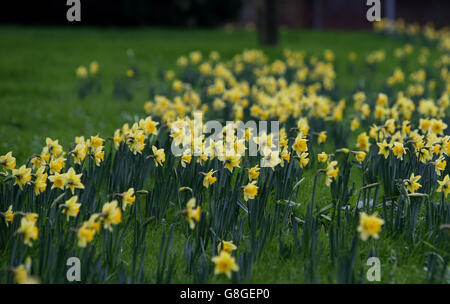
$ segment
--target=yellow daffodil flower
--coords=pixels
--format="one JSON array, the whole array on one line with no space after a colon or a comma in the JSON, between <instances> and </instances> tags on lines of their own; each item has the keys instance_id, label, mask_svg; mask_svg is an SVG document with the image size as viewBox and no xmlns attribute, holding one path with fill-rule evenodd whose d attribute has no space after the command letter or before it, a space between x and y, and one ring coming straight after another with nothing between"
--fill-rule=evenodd
<instances>
[{"instance_id":1,"label":"yellow daffodil flower","mask_svg":"<svg viewBox=\"0 0 450 304\"><path fill-rule=\"evenodd\" d=\"M234 257L232 257L229 253L224 250L222 250L219 255L212 258L212 262L215 263L215 267L214 274L216 275L220 274L224 274L229 278L231 278L231 274L233 270L235 272L239 271L239 267L236 263Z\"/></svg>"},{"instance_id":2,"label":"yellow daffodil flower","mask_svg":"<svg viewBox=\"0 0 450 304\"><path fill-rule=\"evenodd\" d=\"M413 172L408 180L407 178L404 182L405 185L407 190L409 193L413 193L421 187L421 184L418 183L418 181L421 177L420 175L416 176L415 176Z\"/></svg>"},{"instance_id":3,"label":"yellow daffodil flower","mask_svg":"<svg viewBox=\"0 0 450 304\"><path fill-rule=\"evenodd\" d=\"M254 199L256 196L258 192L258 186L256 186L256 181L252 181L244 187L244 200L247 201L250 199Z\"/></svg>"},{"instance_id":4,"label":"yellow daffodil flower","mask_svg":"<svg viewBox=\"0 0 450 304\"><path fill-rule=\"evenodd\" d=\"M233 241L221 241L218 245L217 250L219 254L222 251L224 251L230 254L231 255L233 250L236 250L237 248L237 247L234 243L233 245Z\"/></svg>"},{"instance_id":5,"label":"yellow daffodil flower","mask_svg":"<svg viewBox=\"0 0 450 304\"><path fill-rule=\"evenodd\" d=\"M366 241L369 237L370 236L374 238L374 239L378 239L379 235L379 231L380 232L382 228L380 227L384 224L384 220L378 218L376 212L372 215L367 215L366 213L362 212L360 214L360 218L359 225L357 229L357 230L360 234L361 240Z\"/></svg>"},{"instance_id":6,"label":"yellow daffodil flower","mask_svg":"<svg viewBox=\"0 0 450 304\"><path fill-rule=\"evenodd\" d=\"M77 202L78 198L78 196L73 196L68 200L66 200L64 204L60 205L63 214L66 214L66 219L68 222L70 217L75 217L78 215L81 205L81 204Z\"/></svg>"}]
</instances>

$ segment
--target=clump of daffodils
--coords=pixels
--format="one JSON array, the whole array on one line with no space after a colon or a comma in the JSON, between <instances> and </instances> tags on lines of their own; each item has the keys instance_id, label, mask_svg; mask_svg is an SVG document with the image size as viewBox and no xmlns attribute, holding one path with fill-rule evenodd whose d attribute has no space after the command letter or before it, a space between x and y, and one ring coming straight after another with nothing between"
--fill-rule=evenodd
<instances>
[{"instance_id":1,"label":"clump of daffodils","mask_svg":"<svg viewBox=\"0 0 450 304\"><path fill-rule=\"evenodd\" d=\"M411 174L398 181L411 197L426 189L437 189L443 200L450 192L450 181L447 164L450 153L450 137L448 133L447 116L450 103L448 56L443 56L432 63L439 71L429 74L430 50L417 50L412 44L394 50L395 57L403 62L418 52L419 69L411 70L396 66L383 81L389 89L384 92L360 91L352 95L350 100L334 100L336 73L334 63L337 59L331 50L325 50L321 56L307 57L304 53L286 50L283 58L270 62L261 50L247 50L227 62L221 62L219 54L213 51L209 57L196 50L176 61L179 67L193 70L201 87L200 91L176 71L170 70L163 74L170 95L156 95L143 106L148 116L117 128L111 137L103 138L98 135L77 137L66 152L57 139L47 138L40 153L32 155L26 164L18 165L12 151L0 156L0 179L9 184L16 196L39 204L55 194L66 200L57 206L63 217L62 227L67 227L76 234L78 247L84 248L93 243L97 234L110 232L121 223L135 202L137 193L131 185L123 188L120 193L101 193L118 199L103 204L97 212L86 216L79 198L83 200L93 196L82 194L85 187L92 191L91 177L98 172L111 172L105 157L109 146L113 152L107 160L119 161L123 152L128 158L147 159L151 166L151 183L160 174L174 170L177 183L168 185L180 199L187 192L198 197L189 199L184 210L180 211L191 230L201 221L203 200L229 190L227 183L241 192L246 202L261 196L259 184L270 190L286 181L270 185L272 181L295 171L291 177L300 179L294 188L303 180L301 174L317 165L319 174L325 174L325 185L335 192L334 184L339 178L340 169L355 165L377 181L373 185L386 187L391 181L384 168L407 168ZM35 214L26 202L22 212L23 203L8 195L0 212L0 220L29 247L35 245L39 236L38 219L46 220L47 213ZM215 275L224 274L229 278L239 269L233 254L238 248L232 241L218 240L216 256L212 257ZM375 25L382 31L395 32L412 35L420 32L446 52L450 51L450 39L443 39L444 34L431 28L409 27L383 21ZM357 232L363 241L379 237L384 221L375 213L371 215L360 212ZM233 120L216 130L221 138L207 138L204 121L212 113ZM247 118L263 121L274 120L281 123L281 128L257 132L251 127L239 128L240 122ZM40 282L31 273L31 259L11 269L18 283ZM88 66L80 66L75 73L84 83L99 73L99 63L93 62ZM378 64L385 60L387 52L375 49L363 59L369 68L375 70ZM341 130L352 133L344 149L339 144ZM129 69L125 74L130 78L137 78L138 69ZM353 65L359 55L351 51L347 59ZM329 151L328 137L336 141L337 149ZM169 153L167 144L180 148L180 153ZM199 177L198 183L183 179L185 175ZM104 188L111 189L123 184L119 181ZM168 131L168 143L159 136ZM251 150L256 150L258 155L250 156ZM286 195L277 188L276 195ZM264 193L263 197L272 197L271 193ZM164 169L168 162L173 167ZM230 233L221 231L225 237Z\"/></svg>"},{"instance_id":2,"label":"clump of daffodils","mask_svg":"<svg viewBox=\"0 0 450 304\"><path fill-rule=\"evenodd\" d=\"M58 188L62 190L69 189L70 189L72 194L74 194L76 188L77 189L84 189L84 186L81 181L82 173L76 174L76 172L74 168L70 168L67 172L63 174L57 173L54 174L49 176L48 178L53 184L51 188L54 189L54 188Z\"/></svg>"}]
</instances>

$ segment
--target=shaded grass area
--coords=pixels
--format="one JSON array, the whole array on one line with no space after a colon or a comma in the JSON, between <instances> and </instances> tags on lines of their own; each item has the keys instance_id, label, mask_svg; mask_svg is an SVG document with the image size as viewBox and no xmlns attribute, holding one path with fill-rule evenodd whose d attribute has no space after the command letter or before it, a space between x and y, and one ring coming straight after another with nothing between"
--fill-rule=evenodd
<instances>
[{"instance_id":1,"label":"shaded grass area","mask_svg":"<svg viewBox=\"0 0 450 304\"><path fill-rule=\"evenodd\" d=\"M98 134L102 137L110 136L114 130L126 122L132 122L135 116L143 116L143 103L149 98L148 86L156 82L158 69L174 68L176 59L190 51L199 50L205 54L217 49L223 59L228 59L245 49L260 48L255 32L237 31L230 33L220 30L190 30L144 29L129 30L117 29L63 28L59 29L3 27L0 31L3 46L0 53L0 154L13 150L19 164L25 162L32 153L39 153L46 137L58 138L66 149L76 136L88 136ZM282 56L283 49L301 50L320 56L326 48L332 49L336 56L337 82L341 89L340 97L348 100L355 87L358 74L346 72L344 64L350 51L354 51L359 55L357 63L362 64L366 54L381 47L389 52L403 43L367 32L322 32L298 30L282 32L280 43L276 48L262 48L271 59ZM428 249L424 244L418 244L416 248L404 248L398 252L393 249L405 247L398 240L394 241L387 236L379 241L380 254L388 261L382 268L384 282L408 283L421 282L425 279L424 261L417 257ZM286 260L280 257L278 240L268 243L260 259L254 265L251 283L303 283L307 259L295 256ZM80 64L87 65L94 60L99 62L103 89L101 93L95 94L82 101L77 98L75 70ZM141 74L131 101L115 100L113 94L113 81L116 76L123 76L131 63L126 54L127 49L133 49ZM151 224L147 238L148 248L145 259L144 266L148 274L154 272L162 233L169 228L167 222L158 221ZM184 268L182 255L185 238L180 221L174 235L173 249L177 254L173 282L181 283L190 280L183 273ZM304 173L305 181L301 186L301 202L305 205L310 200L315 171L311 169ZM374 74L369 84L378 87L395 66L389 57L379 68L379 74ZM330 192L321 179L316 194L317 203L322 207L330 202ZM126 262L131 262L132 235L131 228L125 239L122 259ZM323 261L319 276L322 282L333 282L334 275L328 273L328 261ZM361 187L360 173L355 167L352 172L352 180L357 188ZM364 244L360 252L367 255L371 244ZM214 278L211 282L229 282L222 277Z\"/></svg>"}]
</instances>

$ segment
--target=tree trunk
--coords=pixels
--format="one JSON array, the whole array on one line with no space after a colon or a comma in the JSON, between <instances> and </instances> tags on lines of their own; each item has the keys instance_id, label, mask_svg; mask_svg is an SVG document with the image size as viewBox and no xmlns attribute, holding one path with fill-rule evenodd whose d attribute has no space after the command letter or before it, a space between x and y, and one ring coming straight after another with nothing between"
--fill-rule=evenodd
<instances>
[{"instance_id":1,"label":"tree trunk","mask_svg":"<svg viewBox=\"0 0 450 304\"><path fill-rule=\"evenodd\" d=\"M278 42L278 34L277 9L276 0L260 0L257 7L257 18L258 34L259 42L264 45L275 46Z\"/></svg>"},{"instance_id":2,"label":"tree trunk","mask_svg":"<svg viewBox=\"0 0 450 304\"><path fill-rule=\"evenodd\" d=\"M317 29L321 29L323 26L323 1L321 0L315 0L313 5L314 13L314 28Z\"/></svg>"},{"instance_id":3,"label":"tree trunk","mask_svg":"<svg viewBox=\"0 0 450 304\"><path fill-rule=\"evenodd\" d=\"M395 21L396 16L396 1L394 0L387 0L386 3L386 15L387 19L391 21Z\"/></svg>"}]
</instances>

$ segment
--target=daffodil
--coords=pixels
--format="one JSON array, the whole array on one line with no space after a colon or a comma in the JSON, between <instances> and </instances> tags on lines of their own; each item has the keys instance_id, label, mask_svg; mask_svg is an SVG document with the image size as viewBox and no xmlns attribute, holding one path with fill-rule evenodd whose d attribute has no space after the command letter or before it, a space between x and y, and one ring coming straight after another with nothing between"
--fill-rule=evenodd
<instances>
[{"instance_id":1,"label":"daffodil","mask_svg":"<svg viewBox=\"0 0 450 304\"><path fill-rule=\"evenodd\" d=\"M430 128L431 124L431 120L427 119L424 119L420 118L419 123L419 128L424 132L428 132L428 131Z\"/></svg>"},{"instance_id":2,"label":"daffodil","mask_svg":"<svg viewBox=\"0 0 450 304\"><path fill-rule=\"evenodd\" d=\"M215 183L217 179L217 178L213 176L213 174L218 171L216 171L212 169L209 172L204 174L203 185L205 188L209 188L209 186Z\"/></svg>"},{"instance_id":3,"label":"daffodil","mask_svg":"<svg viewBox=\"0 0 450 304\"><path fill-rule=\"evenodd\" d=\"M15 179L14 185L17 185L22 189L24 185L28 183L31 179L31 168L27 168L25 167L27 166L23 165L18 169L12 169L12 175Z\"/></svg>"},{"instance_id":4,"label":"daffodil","mask_svg":"<svg viewBox=\"0 0 450 304\"><path fill-rule=\"evenodd\" d=\"M297 127L299 134L303 134L301 135L306 136L308 134L309 130L309 125L307 119L301 117L297 123Z\"/></svg>"},{"instance_id":5,"label":"daffodil","mask_svg":"<svg viewBox=\"0 0 450 304\"><path fill-rule=\"evenodd\" d=\"M23 234L24 239L24 243L32 248L32 244L31 240L36 240L38 236L38 228L36 227L36 223L38 215L35 213L30 213L21 218L21 225L19 229L18 228L17 233L22 234Z\"/></svg>"},{"instance_id":6,"label":"daffodil","mask_svg":"<svg viewBox=\"0 0 450 304\"><path fill-rule=\"evenodd\" d=\"M84 185L82 184L81 179L82 173L78 174L76 174L75 170L72 168L70 168L67 173L64 174L65 183L65 187L69 188L71 191L73 195L75 190L76 189L84 189Z\"/></svg>"},{"instance_id":7,"label":"daffodil","mask_svg":"<svg viewBox=\"0 0 450 304\"><path fill-rule=\"evenodd\" d=\"M155 165L158 166L158 165L162 166L165 161L165 156L164 149L157 149L157 147L156 146L152 146L152 149L154 157Z\"/></svg>"},{"instance_id":8,"label":"daffodil","mask_svg":"<svg viewBox=\"0 0 450 304\"><path fill-rule=\"evenodd\" d=\"M64 174L55 173L55 174L48 177L48 178L53 184L51 188L52 189L57 188L63 190L64 190L65 185L66 181L66 175Z\"/></svg>"},{"instance_id":9,"label":"daffodil","mask_svg":"<svg viewBox=\"0 0 450 304\"><path fill-rule=\"evenodd\" d=\"M230 253L229 253L224 250L222 250L219 255L212 258L212 262L215 263L215 267L214 274L216 275L220 274L224 274L229 278L231 278L231 274L233 270L235 272L239 271L239 267L236 263L234 257L232 257Z\"/></svg>"},{"instance_id":10,"label":"daffodil","mask_svg":"<svg viewBox=\"0 0 450 304\"><path fill-rule=\"evenodd\" d=\"M3 169L7 170L11 170L15 168L16 164L16 158L12 156L12 152L10 151L4 155L0 156L0 165Z\"/></svg>"},{"instance_id":11,"label":"daffodil","mask_svg":"<svg viewBox=\"0 0 450 304\"><path fill-rule=\"evenodd\" d=\"M369 136L367 136L366 132L362 132L357 138L357 147L358 147L363 150L367 152L369 151L370 145L369 140Z\"/></svg>"},{"instance_id":12,"label":"daffodil","mask_svg":"<svg viewBox=\"0 0 450 304\"><path fill-rule=\"evenodd\" d=\"M380 218L378 218L376 212L372 215L368 215L364 212L360 212L360 218L359 225L357 229L357 230L360 234L361 240L366 241L370 236L374 238L374 239L378 239L379 235L380 230L381 231L382 227L380 227L384 224L384 220Z\"/></svg>"},{"instance_id":13,"label":"daffodil","mask_svg":"<svg viewBox=\"0 0 450 304\"><path fill-rule=\"evenodd\" d=\"M87 150L87 145L84 143L78 143L80 144L76 144L75 148L68 154L71 154L73 156L75 165L76 164L81 165L81 162L85 159Z\"/></svg>"},{"instance_id":14,"label":"daffodil","mask_svg":"<svg viewBox=\"0 0 450 304\"><path fill-rule=\"evenodd\" d=\"M406 151L402 143L398 142L395 142L392 149L394 155L399 159L403 160L403 157L406 153Z\"/></svg>"},{"instance_id":15,"label":"daffodil","mask_svg":"<svg viewBox=\"0 0 450 304\"><path fill-rule=\"evenodd\" d=\"M192 154L191 156L189 151L188 151L184 153L183 154L181 157L181 164L184 169L188 163L189 164L190 164L192 159Z\"/></svg>"},{"instance_id":16,"label":"daffodil","mask_svg":"<svg viewBox=\"0 0 450 304\"><path fill-rule=\"evenodd\" d=\"M431 131L436 134L443 134L443 131L448 128L447 124L442 121L443 120L432 119L431 122Z\"/></svg>"},{"instance_id":17,"label":"daffodil","mask_svg":"<svg viewBox=\"0 0 450 304\"><path fill-rule=\"evenodd\" d=\"M299 156L302 152L306 152L308 150L307 143L307 139L303 138L299 136L297 136L294 143L292 147L292 148Z\"/></svg>"},{"instance_id":18,"label":"daffodil","mask_svg":"<svg viewBox=\"0 0 450 304\"><path fill-rule=\"evenodd\" d=\"M424 164L431 160L433 157L432 153L430 153L430 150L426 148L420 148L416 153L416 155L420 162L424 163Z\"/></svg>"},{"instance_id":19,"label":"daffodil","mask_svg":"<svg viewBox=\"0 0 450 304\"><path fill-rule=\"evenodd\" d=\"M119 148L120 144L123 140L124 139L124 135L122 134L121 129L116 129L114 133L113 139L114 147L117 151Z\"/></svg>"},{"instance_id":20,"label":"daffodil","mask_svg":"<svg viewBox=\"0 0 450 304\"><path fill-rule=\"evenodd\" d=\"M351 121L350 126L351 131L353 131L359 128L360 124L359 120L356 118L355 118Z\"/></svg>"},{"instance_id":21,"label":"daffodil","mask_svg":"<svg viewBox=\"0 0 450 304\"><path fill-rule=\"evenodd\" d=\"M35 180L33 181L34 185L34 191L36 196L45 191L47 186L47 180L48 174L44 172L45 168L46 167L40 167L37 171Z\"/></svg>"},{"instance_id":22,"label":"daffodil","mask_svg":"<svg viewBox=\"0 0 450 304\"><path fill-rule=\"evenodd\" d=\"M245 201L248 201L250 199L254 199L256 196L258 192L258 186L256 186L256 181L252 181L244 187L244 197Z\"/></svg>"},{"instance_id":23,"label":"daffodil","mask_svg":"<svg viewBox=\"0 0 450 304\"><path fill-rule=\"evenodd\" d=\"M405 180L404 183L408 192L411 193L413 193L421 187L421 184L417 182L419 181L421 177L420 175L416 176L415 176L413 172L410 177L410 178Z\"/></svg>"},{"instance_id":24,"label":"daffodil","mask_svg":"<svg viewBox=\"0 0 450 304\"><path fill-rule=\"evenodd\" d=\"M79 66L76 70L76 74L78 78L86 78L88 75L88 71L86 67L84 66Z\"/></svg>"},{"instance_id":25,"label":"daffodil","mask_svg":"<svg viewBox=\"0 0 450 304\"><path fill-rule=\"evenodd\" d=\"M383 155L386 160L389 156L390 150L392 148L392 144L388 144L385 139L383 142L379 143L377 143L378 148L379 146L379 150L378 154L379 154Z\"/></svg>"},{"instance_id":26,"label":"daffodil","mask_svg":"<svg viewBox=\"0 0 450 304\"><path fill-rule=\"evenodd\" d=\"M447 196L450 192L450 178L448 174L447 174L442 181L438 181L439 186L437 190L439 192L443 192L446 198Z\"/></svg>"},{"instance_id":27,"label":"daffodil","mask_svg":"<svg viewBox=\"0 0 450 304\"><path fill-rule=\"evenodd\" d=\"M179 188L178 191L179 192L190 191L192 194L192 188L184 186L183 186Z\"/></svg>"},{"instance_id":28,"label":"daffodil","mask_svg":"<svg viewBox=\"0 0 450 304\"><path fill-rule=\"evenodd\" d=\"M54 140L48 137L46 139L46 146L47 152L53 156L54 158L58 158L61 154L63 151L63 149L58 140Z\"/></svg>"},{"instance_id":29,"label":"daffodil","mask_svg":"<svg viewBox=\"0 0 450 304\"><path fill-rule=\"evenodd\" d=\"M99 69L99 64L95 61L94 61L90 63L89 68L90 73L94 75L98 73Z\"/></svg>"},{"instance_id":30,"label":"daffodil","mask_svg":"<svg viewBox=\"0 0 450 304\"><path fill-rule=\"evenodd\" d=\"M95 136L91 136L90 140L90 144L94 149L95 147L95 149L100 147L104 145L103 144L104 140L97 135Z\"/></svg>"},{"instance_id":31,"label":"daffodil","mask_svg":"<svg viewBox=\"0 0 450 304\"><path fill-rule=\"evenodd\" d=\"M127 206L132 206L136 199L134 188L129 188L127 191L121 194L122 198L122 209L125 210Z\"/></svg>"},{"instance_id":32,"label":"daffodil","mask_svg":"<svg viewBox=\"0 0 450 304\"><path fill-rule=\"evenodd\" d=\"M62 213L65 214L66 214L66 219L68 222L70 217L75 217L78 215L80 208L81 204L76 200L78 200L78 196L73 196L68 200L66 200L64 204L60 205L60 208L62 208Z\"/></svg>"},{"instance_id":33,"label":"daffodil","mask_svg":"<svg viewBox=\"0 0 450 304\"><path fill-rule=\"evenodd\" d=\"M319 133L318 136L317 140L318 144L321 144L326 142L327 138L327 136L326 131L323 131Z\"/></svg>"},{"instance_id":34,"label":"daffodil","mask_svg":"<svg viewBox=\"0 0 450 304\"><path fill-rule=\"evenodd\" d=\"M363 151L358 151L360 152L356 152L355 155L356 160L360 163L361 163L365 160L366 156L366 153Z\"/></svg>"},{"instance_id":35,"label":"daffodil","mask_svg":"<svg viewBox=\"0 0 450 304\"><path fill-rule=\"evenodd\" d=\"M444 156L440 156L435 162L435 171L438 176L440 176L442 171L444 171L446 169L446 165L447 163L445 159L444 160Z\"/></svg>"},{"instance_id":36,"label":"daffodil","mask_svg":"<svg viewBox=\"0 0 450 304\"><path fill-rule=\"evenodd\" d=\"M226 156L223 158L224 166L227 169L232 173L234 168L236 167L240 167L241 157L236 155L232 155L230 156Z\"/></svg>"},{"instance_id":37,"label":"daffodil","mask_svg":"<svg viewBox=\"0 0 450 304\"><path fill-rule=\"evenodd\" d=\"M105 161L104 160L104 155L103 146L102 146L95 148L95 149L93 153L94 161L95 159L96 166L100 166L101 162Z\"/></svg>"},{"instance_id":38,"label":"daffodil","mask_svg":"<svg viewBox=\"0 0 450 304\"><path fill-rule=\"evenodd\" d=\"M39 169L41 167L46 165L45 160L44 160L38 155L33 155L30 161L32 165L33 169Z\"/></svg>"},{"instance_id":39,"label":"daffodil","mask_svg":"<svg viewBox=\"0 0 450 304\"><path fill-rule=\"evenodd\" d=\"M39 284L40 282L39 278L35 276L30 275L31 265L31 258L27 257L25 264L22 264L18 266L13 269L14 277L15 281L19 284Z\"/></svg>"},{"instance_id":40,"label":"daffodil","mask_svg":"<svg viewBox=\"0 0 450 304\"><path fill-rule=\"evenodd\" d=\"M139 129L134 130L134 128L132 131L128 133L126 137L126 141L129 147L129 148L133 153L135 156L137 153L141 154L145 146L145 136L144 131L143 131ZM156 160L156 155L155 157L155 162Z\"/></svg>"},{"instance_id":41,"label":"daffodil","mask_svg":"<svg viewBox=\"0 0 450 304\"><path fill-rule=\"evenodd\" d=\"M254 180L258 178L260 174L260 169L258 165L257 165L253 167L248 170L248 174L249 180L250 181Z\"/></svg>"},{"instance_id":42,"label":"daffodil","mask_svg":"<svg viewBox=\"0 0 450 304\"><path fill-rule=\"evenodd\" d=\"M330 186L332 181L337 179L339 168L335 168L335 166L338 164L337 161L330 161L332 162L328 163L326 170L326 185L329 186Z\"/></svg>"},{"instance_id":43,"label":"daffodil","mask_svg":"<svg viewBox=\"0 0 450 304\"><path fill-rule=\"evenodd\" d=\"M51 158L49 165L50 169L50 174L59 173L65 165L66 158L61 155L60 157L55 158Z\"/></svg>"},{"instance_id":44,"label":"daffodil","mask_svg":"<svg viewBox=\"0 0 450 304\"><path fill-rule=\"evenodd\" d=\"M115 225L121 223L122 219L122 214L121 209L116 205L118 205L118 201L117 200L113 200L113 201L105 203L103 206L101 214L103 220L104 228L110 230L108 231L112 231L112 225Z\"/></svg>"},{"instance_id":45,"label":"daffodil","mask_svg":"<svg viewBox=\"0 0 450 304\"><path fill-rule=\"evenodd\" d=\"M188 202L186 208L186 220L188 221L190 229L194 229L195 227L195 222L200 222L201 210L200 206L195 207L196 200L195 198L191 198Z\"/></svg>"},{"instance_id":46,"label":"daffodil","mask_svg":"<svg viewBox=\"0 0 450 304\"><path fill-rule=\"evenodd\" d=\"M280 156L280 166L283 167L284 167L284 162L285 160L288 164L289 163L291 154L291 152L289 152L287 146L285 146L282 151Z\"/></svg>"},{"instance_id":47,"label":"daffodil","mask_svg":"<svg viewBox=\"0 0 450 304\"><path fill-rule=\"evenodd\" d=\"M144 119L141 119L139 123L139 127L145 132L145 135L157 135L157 127L159 123L160 122L157 122L153 121L151 116L148 117Z\"/></svg>"},{"instance_id":48,"label":"daffodil","mask_svg":"<svg viewBox=\"0 0 450 304\"><path fill-rule=\"evenodd\" d=\"M11 223L12 223L14 219L15 213L12 209L12 205L10 205L7 210L3 213L0 212L1 215L3 215L5 223L8 228L10 222Z\"/></svg>"},{"instance_id":49,"label":"daffodil","mask_svg":"<svg viewBox=\"0 0 450 304\"><path fill-rule=\"evenodd\" d=\"M322 152L317 155L318 161L319 162L326 162L328 159L328 155L324 152Z\"/></svg>"},{"instance_id":50,"label":"daffodil","mask_svg":"<svg viewBox=\"0 0 450 304\"><path fill-rule=\"evenodd\" d=\"M129 78L133 78L135 75L135 73L133 69L128 69L126 72L126 76Z\"/></svg>"},{"instance_id":51,"label":"daffodil","mask_svg":"<svg viewBox=\"0 0 450 304\"><path fill-rule=\"evenodd\" d=\"M272 168L272 171L279 163L280 165L281 161L279 155L279 151L274 151L269 148L265 148L262 153L263 155L260 162L261 167L268 167Z\"/></svg>"},{"instance_id":52,"label":"daffodil","mask_svg":"<svg viewBox=\"0 0 450 304\"><path fill-rule=\"evenodd\" d=\"M308 156L310 155L306 152L302 152L298 158L298 161L301 169L302 168L303 168L307 166L309 162L309 160L310 160Z\"/></svg>"},{"instance_id":53,"label":"daffodil","mask_svg":"<svg viewBox=\"0 0 450 304\"><path fill-rule=\"evenodd\" d=\"M89 220L83 223L77 231L78 242L78 246L82 248L86 247L88 243L90 243L93 239L96 233L100 231L100 221L98 221L99 217L99 215L98 214L94 214L90 216Z\"/></svg>"},{"instance_id":54,"label":"daffodil","mask_svg":"<svg viewBox=\"0 0 450 304\"><path fill-rule=\"evenodd\" d=\"M237 247L234 243L233 245L233 241L221 241L218 245L217 250L220 254L221 251L224 251L230 254L231 255L233 250L236 250L237 248Z\"/></svg>"}]
</instances>

